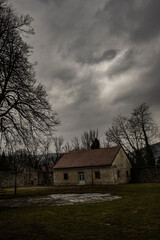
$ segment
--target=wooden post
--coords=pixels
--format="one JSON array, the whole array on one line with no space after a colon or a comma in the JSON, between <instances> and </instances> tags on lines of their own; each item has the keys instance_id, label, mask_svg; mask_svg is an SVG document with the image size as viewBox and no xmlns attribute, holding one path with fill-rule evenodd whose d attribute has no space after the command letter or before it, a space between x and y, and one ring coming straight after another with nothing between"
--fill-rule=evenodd
<instances>
[{"instance_id":1,"label":"wooden post","mask_svg":"<svg viewBox=\"0 0 160 240\"><path fill-rule=\"evenodd\" d=\"M16 196L17 192L17 167L15 165L15 176L14 189L14 193Z\"/></svg>"}]
</instances>

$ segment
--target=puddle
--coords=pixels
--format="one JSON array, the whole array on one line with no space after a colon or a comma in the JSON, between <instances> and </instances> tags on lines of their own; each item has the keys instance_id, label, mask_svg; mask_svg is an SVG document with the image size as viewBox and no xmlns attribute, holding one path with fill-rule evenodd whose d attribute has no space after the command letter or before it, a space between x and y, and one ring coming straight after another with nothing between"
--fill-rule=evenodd
<instances>
[{"instance_id":1,"label":"puddle","mask_svg":"<svg viewBox=\"0 0 160 240\"><path fill-rule=\"evenodd\" d=\"M107 194L93 193L86 193L84 194L52 194L47 196L41 197L27 197L8 199L1 199L0 202L0 207L16 207L35 206L52 206L69 205L85 203L93 203L106 201L110 201L115 200L120 198L122 198L118 196L114 196L108 193Z\"/></svg>"}]
</instances>

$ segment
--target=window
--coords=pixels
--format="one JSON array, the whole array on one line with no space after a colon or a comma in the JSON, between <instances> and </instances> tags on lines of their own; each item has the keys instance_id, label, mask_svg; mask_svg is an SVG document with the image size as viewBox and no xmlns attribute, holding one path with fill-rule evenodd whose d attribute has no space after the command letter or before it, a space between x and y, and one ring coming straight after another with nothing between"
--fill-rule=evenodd
<instances>
[{"instance_id":1,"label":"window","mask_svg":"<svg viewBox=\"0 0 160 240\"><path fill-rule=\"evenodd\" d=\"M126 171L126 176L129 177L129 173L130 172Z\"/></svg>"},{"instance_id":2,"label":"window","mask_svg":"<svg viewBox=\"0 0 160 240\"><path fill-rule=\"evenodd\" d=\"M95 177L96 179L100 179L100 172L95 172Z\"/></svg>"},{"instance_id":3,"label":"window","mask_svg":"<svg viewBox=\"0 0 160 240\"><path fill-rule=\"evenodd\" d=\"M120 171L117 171L117 176L120 177Z\"/></svg>"},{"instance_id":4,"label":"window","mask_svg":"<svg viewBox=\"0 0 160 240\"><path fill-rule=\"evenodd\" d=\"M68 173L64 173L64 180L67 180L68 178Z\"/></svg>"}]
</instances>

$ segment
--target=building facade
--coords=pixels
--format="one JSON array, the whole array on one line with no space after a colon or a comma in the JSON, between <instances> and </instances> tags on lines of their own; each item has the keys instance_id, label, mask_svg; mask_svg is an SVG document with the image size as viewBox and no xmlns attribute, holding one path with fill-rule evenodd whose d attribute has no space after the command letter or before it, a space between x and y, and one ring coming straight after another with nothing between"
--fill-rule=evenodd
<instances>
[{"instance_id":1,"label":"building facade","mask_svg":"<svg viewBox=\"0 0 160 240\"><path fill-rule=\"evenodd\" d=\"M117 184L128 183L131 179L131 164L126 154L122 148L118 146L109 148L80 151L72 152L64 154L53 168L53 181L54 185L98 185Z\"/></svg>"}]
</instances>

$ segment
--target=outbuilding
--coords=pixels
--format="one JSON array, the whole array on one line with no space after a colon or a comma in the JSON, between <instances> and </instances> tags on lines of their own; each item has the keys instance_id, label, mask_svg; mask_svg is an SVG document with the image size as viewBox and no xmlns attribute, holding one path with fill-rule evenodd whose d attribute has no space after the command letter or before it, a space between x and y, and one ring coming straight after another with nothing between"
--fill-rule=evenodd
<instances>
[{"instance_id":1,"label":"outbuilding","mask_svg":"<svg viewBox=\"0 0 160 240\"><path fill-rule=\"evenodd\" d=\"M54 172L53 175L54 181L54 185L98 185L117 184L128 183L131 179L131 164L124 150L119 146L114 146L116 147L105 148L90 150L85 150L77 151L66 153L60 158L53 168Z\"/></svg>"}]
</instances>

